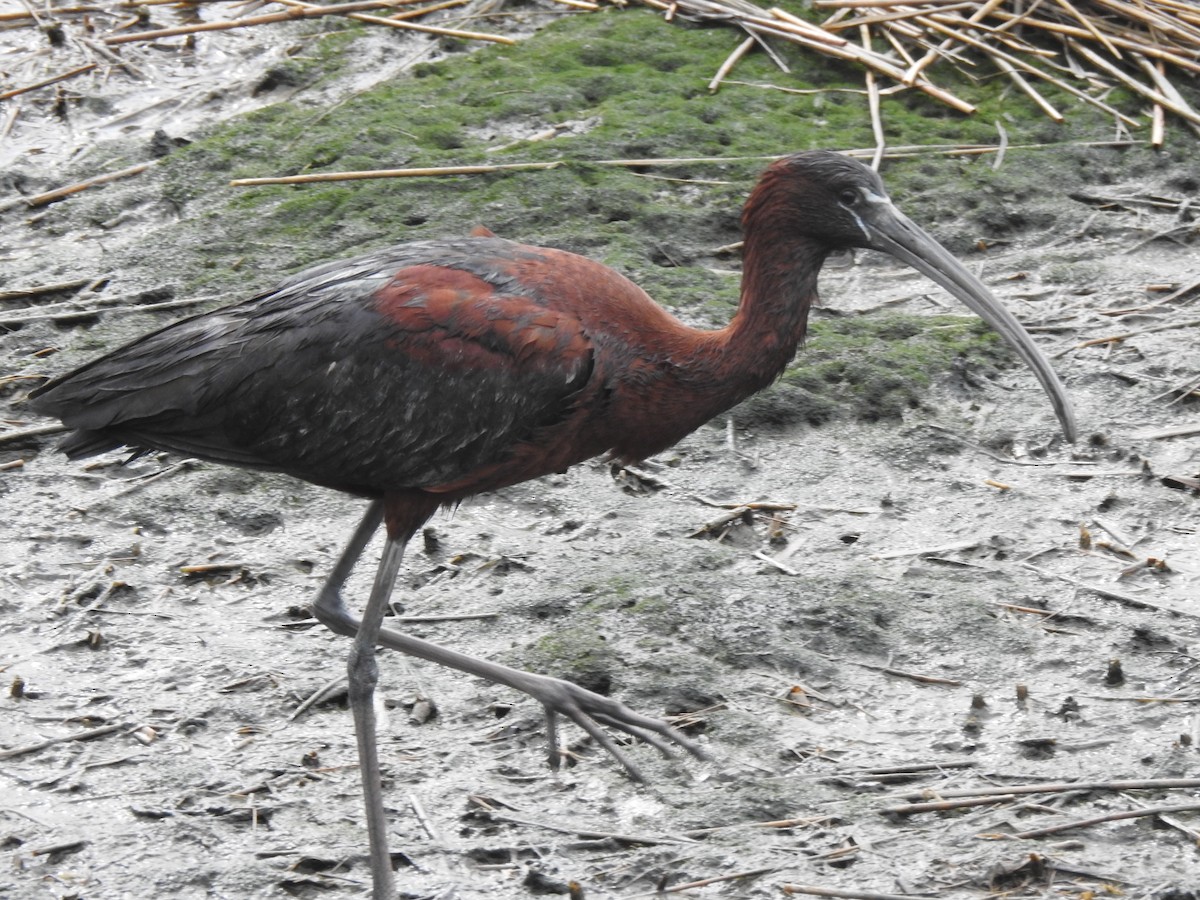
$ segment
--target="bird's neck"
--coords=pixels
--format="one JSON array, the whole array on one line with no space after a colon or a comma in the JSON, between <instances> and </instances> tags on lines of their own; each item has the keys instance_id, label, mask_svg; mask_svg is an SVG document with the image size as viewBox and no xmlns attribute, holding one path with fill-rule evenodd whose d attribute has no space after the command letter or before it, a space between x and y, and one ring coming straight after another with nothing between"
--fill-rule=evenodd
<instances>
[{"instance_id":1,"label":"bird's neck","mask_svg":"<svg viewBox=\"0 0 1200 900\"><path fill-rule=\"evenodd\" d=\"M728 326L714 331L697 331L672 320L663 323L663 330L645 334L644 357L656 357L663 362L656 379L648 379L642 366L628 364L620 380L631 393L623 409L631 414L618 416L613 423L619 438L612 447L618 458L641 459L658 452L771 383L784 371L805 336L808 311L817 298L817 276L827 251L820 243L796 235L768 216L744 218L745 251L740 305Z\"/></svg>"},{"instance_id":2,"label":"bird's neck","mask_svg":"<svg viewBox=\"0 0 1200 900\"><path fill-rule=\"evenodd\" d=\"M729 325L717 333L723 346L719 358L726 370L718 375L722 380L742 388L747 395L766 386L783 372L805 337L809 310L818 299L818 274L827 252L825 247L803 236L790 235L780 222L778 228L769 218L764 222L747 216L745 232L743 274L739 307Z\"/></svg>"}]
</instances>

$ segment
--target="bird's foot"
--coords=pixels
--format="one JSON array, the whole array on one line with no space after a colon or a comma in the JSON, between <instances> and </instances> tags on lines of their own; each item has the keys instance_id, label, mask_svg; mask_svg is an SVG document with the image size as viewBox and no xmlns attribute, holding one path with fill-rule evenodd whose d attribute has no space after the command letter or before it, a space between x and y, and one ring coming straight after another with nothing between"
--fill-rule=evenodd
<instances>
[{"instance_id":1,"label":"bird's foot","mask_svg":"<svg viewBox=\"0 0 1200 900\"><path fill-rule=\"evenodd\" d=\"M537 700L543 705L546 715L549 765L555 769L559 768L562 757L557 734L557 718L561 716L579 726L625 769L631 779L645 783L647 779L640 770L616 744L604 727L626 734L657 749L666 757L673 756L672 745L680 747L696 758L707 759L708 755L701 746L664 721L640 714L616 700L597 694L570 681L510 669L520 676L520 683L505 682Z\"/></svg>"}]
</instances>

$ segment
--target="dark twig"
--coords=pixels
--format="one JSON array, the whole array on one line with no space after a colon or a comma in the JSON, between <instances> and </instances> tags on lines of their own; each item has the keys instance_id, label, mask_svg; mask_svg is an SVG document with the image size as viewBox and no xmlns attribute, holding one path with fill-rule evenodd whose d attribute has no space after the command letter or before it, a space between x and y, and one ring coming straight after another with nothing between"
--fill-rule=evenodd
<instances>
[{"instance_id":1,"label":"dark twig","mask_svg":"<svg viewBox=\"0 0 1200 900\"><path fill-rule=\"evenodd\" d=\"M33 84L0 92L0 101L8 100L21 94L52 85L91 71L97 67L97 63L91 63Z\"/></svg>"},{"instance_id":2,"label":"dark twig","mask_svg":"<svg viewBox=\"0 0 1200 900\"><path fill-rule=\"evenodd\" d=\"M7 201L0 205L0 213L22 205L34 208L62 200L76 193L120 179L137 175L151 167L153 163L147 162L128 167L117 171L102 174L86 180L39 194Z\"/></svg>"},{"instance_id":3,"label":"dark twig","mask_svg":"<svg viewBox=\"0 0 1200 900\"><path fill-rule=\"evenodd\" d=\"M708 878L660 888L655 891L632 895L632 897L649 897L692 890L723 882L756 877L773 872L778 870L779 866L772 866Z\"/></svg>"},{"instance_id":4,"label":"dark twig","mask_svg":"<svg viewBox=\"0 0 1200 900\"><path fill-rule=\"evenodd\" d=\"M19 442L30 438L65 433L68 429L60 423L56 424L38 426L0 433L0 444L14 442Z\"/></svg>"},{"instance_id":5,"label":"dark twig","mask_svg":"<svg viewBox=\"0 0 1200 900\"><path fill-rule=\"evenodd\" d=\"M86 741L128 728L125 724L111 724L93 729L48 739L35 743L0 751L0 759L8 759L42 750L60 743L75 741Z\"/></svg>"},{"instance_id":6,"label":"dark twig","mask_svg":"<svg viewBox=\"0 0 1200 900\"><path fill-rule=\"evenodd\" d=\"M988 787L939 790L938 794L942 799L977 796L992 796L1008 794L1055 793L1078 791L1093 791L1116 792L1132 790L1156 790L1200 787L1200 778L1175 778L1171 779L1144 779L1098 782L1064 782L1037 784L1025 784ZM926 791L911 791L894 795L898 798L919 801L926 799Z\"/></svg>"},{"instance_id":7,"label":"dark twig","mask_svg":"<svg viewBox=\"0 0 1200 900\"><path fill-rule=\"evenodd\" d=\"M95 318L101 315L117 315L177 309L204 304L212 298L196 297L146 304L119 305L119 300L103 305L75 306L50 310L43 312L30 312L0 313L0 326L23 324L36 321L66 322L74 320Z\"/></svg>"},{"instance_id":8,"label":"dark twig","mask_svg":"<svg viewBox=\"0 0 1200 900\"><path fill-rule=\"evenodd\" d=\"M940 812L967 807L1010 802L1016 799L1016 794L1010 793L981 797L967 797L956 799L922 802L892 806L879 810L880 814L903 816L928 812Z\"/></svg>"},{"instance_id":9,"label":"dark twig","mask_svg":"<svg viewBox=\"0 0 1200 900\"><path fill-rule=\"evenodd\" d=\"M911 680L921 683L952 686L959 686L963 683L957 680L949 679L896 669L892 667L860 662L854 663L864 668L881 672L886 674Z\"/></svg>"},{"instance_id":10,"label":"dark twig","mask_svg":"<svg viewBox=\"0 0 1200 900\"><path fill-rule=\"evenodd\" d=\"M786 883L780 886L784 893L789 895L796 894L836 898L843 898L843 900L913 900L914 897L929 896L920 894L909 894L901 895L849 889L828 888L815 886Z\"/></svg>"},{"instance_id":11,"label":"dark twig","mask_svg":"<svg viewBox=\"0 0 1200 900\"><path fill-rule=\"evenodd\" d=\"M1101 585L1090 584L1066 575L1050 572L1025 561L1024 567L1043 576L1060 580L1103 597L1133 608L1150 609L1172 613L1176 615L1200 618L1200 613L1185 609L1152 602L1113 590Z\"/></svg>"},{"instance_id":12,"label":"dark twig","mask_svg":"<svg viewBox=\"0 0 1200 900\"><path fill-rule=\"evenodd\" d=\"M1027 839L1108 822L1134 818L1200 810L1200 802L1129 810L1089 818L1070 821L1014 834L1001 834L996 837Z\"/></svg>"},{"instance_id":13,"label":"dark twig","mask_svg":"<svg viewBox=\"0 0 1200 900\"><path fill-rule=\"evenodd\" d=\"M696 843L692 839L682 836L633 835L621 833L602 831L573 826L562 826L491 811L490 816L496 820L529 827L534 827L590 839L609 839L624 843L645 844Z\"/></svg>"}]
</instances>

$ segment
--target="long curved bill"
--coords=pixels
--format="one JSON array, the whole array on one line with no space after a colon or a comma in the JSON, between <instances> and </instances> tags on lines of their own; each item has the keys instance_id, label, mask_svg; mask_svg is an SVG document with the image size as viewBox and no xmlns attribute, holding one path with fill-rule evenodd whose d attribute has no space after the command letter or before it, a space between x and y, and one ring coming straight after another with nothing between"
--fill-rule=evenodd
<instances>
[{"instance_id":1,"label":"long curved bill","mask_svg":"<svg viewBox=\"0 0 1200 900\"><path fill-rule=\"evenodd\" d=\"M922 229L897 209L885 198L873 197L869 209L859 220L872 248L885 252L910 265L945 288L996 330L1034 372L1048 395L1067 441L1075 442L1077 431L1073 408L1062 384L1050 363L1018 321L958 260Z\"/></svg>"}]
</instances>

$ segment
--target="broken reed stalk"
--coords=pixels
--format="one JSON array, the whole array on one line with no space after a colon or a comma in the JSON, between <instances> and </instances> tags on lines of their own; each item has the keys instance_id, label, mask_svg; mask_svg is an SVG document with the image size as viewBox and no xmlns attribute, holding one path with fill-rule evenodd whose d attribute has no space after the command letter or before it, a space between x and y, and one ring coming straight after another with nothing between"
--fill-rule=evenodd
<instances>
[{"instance_id":1,"label":"broken reed stalk","mask_svg":"<svg viewBox=\"0 0 1200 900\"><path fill-rule=\"evenodd\" d=\"M273 13L233 20L197 23L187 25L105 37L103 43L109 45L179 36L211 31L228 30L299 19L335 15L356 14L369 9L388 8L420 0L368 0L361 2L322 6L308 4L279 13ZM380 18L370 20L431 34L512 45L517 42L513 39L505 36L443 28L415 23L402 23L397 20Z\"/></svg>"},{"instance_id":2,"label":"broken reed stalk","mask_svg":"<svg viewBox=\"0 0 1200 900\"><path fill-rule=\"evenodd\" d=\"M886 807L878 811L883 815L898 816L904 816L929 812L941 812L976 806L1013 802L1016 798L1016 794L1009 793L989 796L980 796L955 799L919 802Z\"/></svg>"},{"instance_id":3,"label":"broken reed stalk","mask_svg":"<svg viewBox=\"0 0 1200 900\"><path fill-rule=\"evenodd\" d=\"M437 34L449 34L450 30L414 24L408 20L439 10L465 4L469 0L447 0L443 2L384 17L353 12L345 14L345 18L367 23ZM294 9L304 10L320 8L318 4L308 3L301 0L274 0ZM473 35L473 39L484 39L481 36L465 32L454 32L455 35Z\"/></svg>"},{"instance_id":4,"label":"broken reed stalk","mask_svg":"<svg viewBox=\"0 0 1200 900\"><path fill-rule=\"evenodd\" d=\"M914 896L920 896L911 894L900 895L867 891L785 883L779 886L786 895L800 894L823 897L838 898L842 900L913 900Z\"/></svg>"},{"instance_id":5,"label":"broken reed stalk","mask_svg":"<svg viewBox=\"0 0 1200 900\"><path fill-rule=\"evenodd\" d=\"M1200 778L1165 778L1161 779L1143 779L1091 782L1054 782L987 787L938 790L937 795L943 799L970 797L992 797L1005 794L1059 793L1077 791L1094 791L1117 792L1133 790L1157 790L1200 787ZM928 795L924 789L890 795L894 798L913 801L924 801Z\"/></svg>"},{"instance_id":6,"label":"broken reed stalk","mask_svg":"<svg viewBox=\"0 0 1200 900\"><path fill-rule=\"evenodd\" d=\"M1028 839L1108 822L1127 819L1200 810L1200 802L1166 806L1142 808L1071 821L1012 834L999 834L993 836L999 838Z\"/></svg>"},{"instance_id":7,"label":"broken reed stalk","mask_svg":"<svg viewBox=\"0 0 1200 900\"><path fill-rule=\"evenodd\" d=\"M1175 87L1166 77L1165 64L1162 59L1152 61L1141 53L1133 53L1134 59L1146 74L1151 78L1159 92L1171 98L1176 104L1185 108L1191 113L1195 113ZM1193 132L1200 136L1200 125L1189 118L1188 123Z\"/></svg>"},{"instance_id":8,"label":"broken reed stalk","mask_svg":"<svg viewBox=\"0 0 1200 900\"><path fill-rule=\"evenodd\" d=\"M211 297L178 299L148 304L118 305L111 303L103 305L93 305L30 313L0 313L0 327L9 327L13 325L22 325L38 321L48 321L59 323L81 320L93 319L101 315L121 315L179 309L203 304L210 301Z\"/></svg>"},{"instance_id":9,"label":"broken reed stalk","mask_svg":"<svg viewBox=\"0 0 1200 900\"><path fill-rule=\"evenodd\" d=\"M753 162L772 162L781 156L763 156L641 158L536 162L334 172L234 179L229 182L230 186L241 187L411 177L437 177L545 170L573 164L592 166L636 168L659 166ZM888 159L939 154L950 156L975 156L997 153L1001 148L997 145L969 144L945 144L941 145L901 145L887 148L883 155ZM1069 145L1079 147L1127 147L1139 142L1129 140L1075 142ZM1025 144L1006 146L1005 150L1061 149L1062 144ZM877 148L857 148L844 151L845 155L861 159L873 157Z\"/></svg>"},{"instance_id":10,"label":"broken reed stalk","mask_svg":"<svg viewBox=\"0 0 1200 900\"><path fill-rule=\"evenodd\" d=\"M831 56L856 63L894 80L903 81L903 71L886 57L866 51L852 44L847 43L837 46L813 39L793 30L788 30L780 25L750 23L743 26L753 31L784 38ZM925 79L919 79L912 86L945 104L965 114L972 114L977 110L973 105Z\"/></svg>"},{"instance_id":11,"label":"broken reed stalk","mask_svg":"<svg viewBox=\"0 0 1200 900\"><path fill-rule=\"evenodd\" d=\"M446 9L467 5L471 0L444 0L440 2L399 13L393 14L387 17L386 21L393 22L421 17L428 14Z\"/></svg>"},{"instance_id":12,"label":"broken reed stalk","mask_svg":"<svg viewBox=\"0 0 1200 900\"><path fill-rule=\"evenodd\" d=\"M87 741L128 728L126 724L119 723L102 726L88 730L48 739L31 744L16 747L0 751L0 760L7 759L39 751L58 744L71 741Z\"/></svg>"},{"instance_id":13,"label":"broken reed stalk","mask_svg":"<svg viewBox=\"0 0 1200 900\"><path fill-rule=\"evenodd\" d=\"M151 167L154 163L142 163L113 172L105 173L83 181L42 193L8 201L0 205L0 212L22 205L34 208L50 204L87 189L141 173Z\"/></svg>"},{"instance_id":14,"label":"broken reed stalk","mask_svg":"<svg viewBox=\"0 0 1200 900\"><path fill-rule=\"evenodd\" d=\"M708 90L715 93L724 79L742 57L757 43L757 39L753 37L748 37L727 57L708 84Z\"/></svg>"},{"instance_id":15,"label":"broken reed stalk","mask_svg":"<svg viewBox=\"0 0 1200 900\"><path fill-rule=\"evenodd\" d=\"M628 843L652 845L686 843L692 844L699 843L692 839L681 836L640 835L590 829L581 826L563 825L520 817L489 810L489 816L497 821L543 829L587 839L612 840Z\"/></svg>"},{"instance_id":16,"label":"broken reed stalk","mask_svg":"<svg viewBox=\"0 0 1200 900\"><path fill-rule=\"evenodd\" d=\"M920 7L904 7L891 12L875 14L836 21L829 20L824 23L822 27L830 31L836 32L864 25L875 25L909 19L928 12ZM973 4L969 2L958 2L942 7L942 11L958 11L972 8Z\"/></svg>"},{"instance_id":17,"label":"broken reed stalk","mask_svg":"<svg viewBox=\"0 0 1200 900\"><path fill-rule=\"evenodd\" d=\"M1080 13L1077 8L1072 5L1069 0L1055 0L1070 16L1075 19L1099 42L1104 45L1110 54L1119 59L1121 54L1104 34L1100 32L1087 16Z\"/></svg>"},{"instance_id":18,"label":"broken reed stalk","mask_svg":"<svg viewBox=\"0 0 1200 900\"><path fill-rule=\"evenodd\" d=\"M342 15L352 12L372 9L391 8L399 4L399 0L365 0L365 2L355 2L321 7L320 11L312 10L306 12L297 10L246 17L240 19L193 23L187 25L142 31L123 35L109 36L103 39L105 44L112 45L206 32L235 29L323 15Z\"/></svg>"},{"instance_id":19,"label":"broken reed stalk","mask_svg":"<svg viewBox=\"0 0 1200 900\"><path fill-rule=\"evenodd\" d=\"M0 140L5 139L11 131L19 115L21 107L18 103L11 104L5 115L4 121L0 126Z\"/></svg>"},{"instance_id":20,"label":"broken reed stalk","mask_svg":"<svg viewBox=\"0 0 1200 900\"><path fill-rule=\"evenodd\" d=\"M98 64L91 63L23 87L16 88L0 93L0 101L7 100L25 93L61 82L96 69Z\"/></svg>"},{"instance_id":21,"label":"broken reed stalk","mask_svg":"<svg viewBox=\"0 0 1200 900\"><path fill-rule=\"evenodd\" d=\"M763 11L745 2L739 2L737 6L727 6L712 0L679 0L668 7L671 12L676 10L689 16L735 24L755 36L782 39L833 57L856 63L895 80L900 80L901 69L889 58L854 45L832 32L810 23L778 8ZM976 111L972 105L925 79L919 79L913 86L966 115ZM647 4L660 9L664 6L656 0L642 0Z\"/></svg>"},{"instance_id":22,"label":"broken reed stalk","mask_svg":"<svg viewBox=\"0 0 1200 900\"><path fill-rule=\"evenodd\" d=\"M5 432L0 432L0 444L19 442L35 437L60 434L67 430L66 426L58 425L51 425L37 426ZM1 754L0 758L4 758Z\"/></svg>"},{"instance_id":23,"label":"broken reed stalk","mask_svg":"<svg viewBox=\"0 0 1200 900\"><path fill-rule=\"evenodd\" d=\"M922 59L910 66L901 82L907 85L911 85L919 73L953 45L953 39L948 37L935 48L930 49ZM974 13L967 21L972 24L979 21L991 12L1002 0L990 0L986 4Z\"/></svg>"},{"instance_id":24,"label":"broken reed stalk","mask_svg":"<svg viewBox=\"0 0 1200 900\"><path fill-rule=\"evenodd\" d=\"M563 164L557 162L454 166L444 167L350 171L345 172L311 173L299 175L237 179L230 181L230 186L242 187L281 184L300 184L321 182L393 178L483 174L505 171L521 171L553 169Z\"/></svg>"},{"instance_id":25,"label":"broken reed stalk","mask_svg":"<svg viewBox=\"0 0 1200 900\"><path fill-rule=\"evenodd\" d=\"M864 73L865 82L868 96L868 106L873 133L876 143L876 151L872 158L871 168L878 171L885 149L886 141L882 123L880 96L879 88L874 74L869 70ZM861 42L866 51L873 52L870 29L868 25L863 24L859 28Z\"/></svg>"},{"instance_id":26,"label":"broken reed stalk","mask_svg":"<svg viewBox=\"0 0 1200 900\"><path fill-rule=\"evenodd\" d=\"M897 669L893 667L873 664L864 662L855 662L855 665L885 674L906 679L925 684L953 686L959 686L963 683L958 680L950 679Z\"/></svg>"},{"instance_id":27,"label":"broken reed stalk","mask_svg":"<svg viewBox=\"0 0 1200 900\"><path fill-rule=\"evenodd\" d=\"M699 838L718 832L739 829L748 829L757 828L786 830L798 827L807 827L827 823L835 818L830 815L822 815L809 817L767 821L741 822L691 829L683 833L686 837Z\"/></svg>"},{"instance_id":28,"label":"broken reed stalk","mask_svg":"<svg viewBox=\"0 0 1200 900\"><path fill-rule=\"evenodd\" d=\"M898 5L901 0L813 0L812 7L820 9L831 9L849 8L853 9L868 8L889 7ZM954 0L940 0L946 4L954 3ZM925 1L930 5L935 5L929 0Z\"/></svg>"},{"instance_id":29,"label":"broken reed stalk","mask_svg":"<svg viewBox=\"0 0 1200 900\"><path fill-rule=\"evenodd\" d=\"M1121 49L1139 52L1154 58L1160 58L1174 66L1187 70L1193 73L1200 72L1200 62L1180 55L1160 45L1138 41L1114 34L1109 36L1111 42ZM997 10L996 15L1005 21L1005 27L1023 24L1048 32L1066 37L1089 39L1089 33L1077 27L1035 18L1029 15L1021 16Z\"/></svg>"},{"instance_id":30,"label":"broken reed stalk","mask_svg":"<svg viewBox=\"0 0 1200 900\"><path fill-rule=\"evenodd\" d=\"M1183 328L1200 327L1200 320L1188 320L1180 322L1172 322L1107 336L1103 337L1090 339L1076 345L1075 350L1097 345L1122 342L1128 339L1142 335Z\"/></svg>"},{"instance_id":31,"label":"broken reed stalk","mask_svg":"<svg viewBox=\"0 0 1200 900\"><path fill-rule=\"evenodd\" d=\"M1133 78L1082 44L1075 43L1074 49L1095 65L1108 73L1130 89L1179 116L1200 125L1200 116L1189 108L1177 105L1173 100L1152 89Z\"/></svg>"},{"instance_id":32,"label":"broken reed stalk","mask_svg":"<svg viewBox=\"0 0 1200 900\"><path fill-rule=\"evenodd\" d=\"M1036 90L1032 86L1010 62L997 56L992 56L993 63L1008 76L1013 83L1036 103L1051 120L1060 124L1065 121L1065 117Z\"/></svg>"},{"instance_id":33,"label":"broken reed stalk","mask_svg":"<svg viewBox=\"0 0 1200 900\"><path fill-rule=\"evenodd\" d=\"M677 893L709 886L714 884L743 879L757 877L777 871L780 866L772 866L757 869L716 876L684 883L662 887L654 891L632 895L633 898L650 897L658 897L664 894Z\"/></svg>"}]
</instances>

